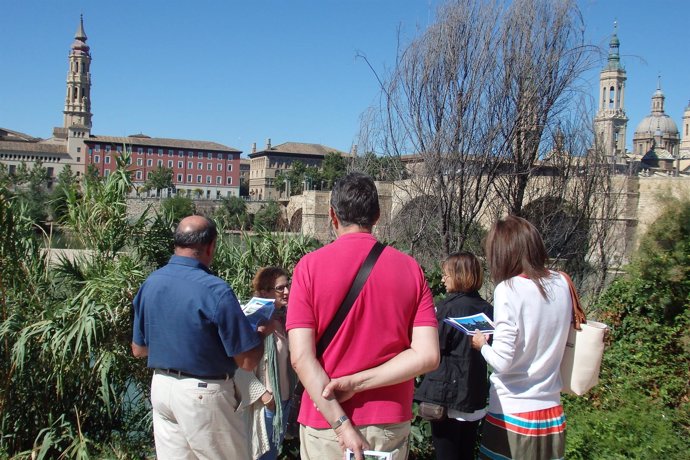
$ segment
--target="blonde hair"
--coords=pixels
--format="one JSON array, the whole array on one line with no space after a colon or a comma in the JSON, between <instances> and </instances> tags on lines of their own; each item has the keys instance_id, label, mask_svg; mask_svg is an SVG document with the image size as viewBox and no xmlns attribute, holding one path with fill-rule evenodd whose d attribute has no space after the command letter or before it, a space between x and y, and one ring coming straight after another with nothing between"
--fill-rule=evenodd
<instances>
[{"instance_id":1,"label":"blonde hair","mask_svg":"<svg viewBox=\"0 0 690 460\"><path fill-rule=\"evenodd\" d=\"M483 283L483 273L480 261L475 255L469 252L460 252L449 255L442 263L442 269L451 279L449 292L459 292L468 293L478 291L481 287Z\"/></svg>"}]
</instances>

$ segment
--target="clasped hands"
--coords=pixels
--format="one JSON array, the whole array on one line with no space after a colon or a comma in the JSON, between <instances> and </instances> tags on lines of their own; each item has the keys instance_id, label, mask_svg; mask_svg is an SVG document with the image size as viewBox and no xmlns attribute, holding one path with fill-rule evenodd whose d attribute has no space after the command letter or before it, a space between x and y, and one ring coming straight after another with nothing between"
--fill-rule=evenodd
<instances>
[{"instance_id":1,"label":"clasped hands","mask_svg":"<svg viewBox=\"0 0 690 460\"><path fill-rule=\"evenodd\" d=\"M344 451L349 448L355 455L355 460L363 460L363 450L367 450L371 447L366 440L349 419L336 429L336 433L340 447ZM348 400L353 397L357 390L357 383L352 376L342 376L331 380L326 386L321 394L323 398L329 400L335 399L340 403Z\"/></svg>"}]
</instances>

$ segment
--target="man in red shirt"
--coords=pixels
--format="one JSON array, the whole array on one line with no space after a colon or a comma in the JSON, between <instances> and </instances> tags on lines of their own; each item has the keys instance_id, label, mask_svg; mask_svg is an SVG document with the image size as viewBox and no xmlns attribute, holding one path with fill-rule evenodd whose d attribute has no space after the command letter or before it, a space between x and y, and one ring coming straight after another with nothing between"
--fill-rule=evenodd
<instances>
[{"instance_id":1,"label":"man in red shirt","mask_svg":"<svg viewBox=\"0 0 690 460\"><path fill-rule=\"evenodd\" d=\"M377 190L371 177L353 172L336 183L331 194L330 218L338 238L334 242L303 257L295 268L287 319L292 364L305 388L299 418L302 459L340 459L348 447L362 460L362 451L368 449L393 452L396 459L407 459L414 384L414 377L437 368L439 360L437 323L431 294L421 269L413 258L390 247L384 249L351 309L322 357L316 359L315 346L342 303L359 269L376 241L371 232L380 215Z\"/></svg>"}]
</instances>

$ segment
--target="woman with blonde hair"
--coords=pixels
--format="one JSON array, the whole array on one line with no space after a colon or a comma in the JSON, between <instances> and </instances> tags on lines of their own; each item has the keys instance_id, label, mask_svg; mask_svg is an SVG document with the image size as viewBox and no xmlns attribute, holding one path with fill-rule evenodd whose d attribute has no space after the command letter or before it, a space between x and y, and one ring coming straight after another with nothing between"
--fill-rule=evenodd
<instances>
[{"instance_id":1,"label":"woman with blonde hair","mask_svg":"<svg viewBox=\"0 0 690 460\"><path fill-rule=\"evenodd\" d=\"M492 344L487 344L485 335L478 332L473 336L472 347L478 349L492 368L489 410L484 422L479 458L526 459L555 459L564 457L565 443L565 418L560 399L561 384L560 367L571 319L571 299L568 283L561 274L546 268L547 254L542 238L536 228L525 219L513 215L500 220L492 227L485 241L485 251L492 278L496 285L493 299L495 328Z\"/></svg>"},{"instance_id":2,"label":"woman with blonde hair","mask_svg":"<svg viewBox=\"0 0 690 460\"><path fill-rule=\"evenodd\" d=\"M493 315L493 307L480 296L479 291L483 283L483 271L480 262L474 254L467 252L460 252L449 255L441 265L447 296L436 308L436 314L438 321L439 344L441 357L439 367L426 375L415 393L415 400L440 405L446 409L446 414L438 420L430 420L432 438L437 460L471 460L475 458L475 449L479 424L485 414L488 391L487 365L479 352L471 348L471 338L462 332L443 322L444 318L468 316L483 313L492 319Z\"/></svg>"},{"instance_id":3,"label":"woman with blonde hair","mask_svg":"<svg viewBox=\"0 0 690 460\"><path fill-rule=\"evenodd\" d=\"M252 281L252 285L255 297L275 299L275 312L272 319L275 327L275 332L264 340L264 354L254 374L243 372L236 373L236 379L243 393L241 407L249 410L249 421L251 434L252 459L275 460L285 432L288 404L294 385L295 378L289 360L287 336L285 328L285 318L289 295L290 283L288 272L279 267L264 267L258 271Z\"/></svg>"}]
</instances>

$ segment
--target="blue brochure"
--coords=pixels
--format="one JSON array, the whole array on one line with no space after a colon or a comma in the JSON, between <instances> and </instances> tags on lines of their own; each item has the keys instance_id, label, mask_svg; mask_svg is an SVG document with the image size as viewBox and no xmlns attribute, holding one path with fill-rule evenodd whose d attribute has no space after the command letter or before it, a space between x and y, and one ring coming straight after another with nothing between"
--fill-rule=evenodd
<instances>
[{"instance_id":1,"label":"blue brochure","mask_svg":"<svg viewBox=\"0 0 690 460\"><path fill-rule=\"evenodd\" d=\"M245 315L252 325L252 327L256 330L258 326L270 319L275 309L274 299L254 297L242 306L242 310Z\"/></svg>"},{"instance_id":2,"label":"blue brochure","mask_svg":"<svg viewBox=\"0 0 690 460\"><path fill-rule=\"evenodd\" d=\"M494 331L494 323L483 313L479 313L471 316L451 318L445 318L444 322L469 335L474 335L476 329L485 334L492 334Z\"/></svg>"}]
</instances>

